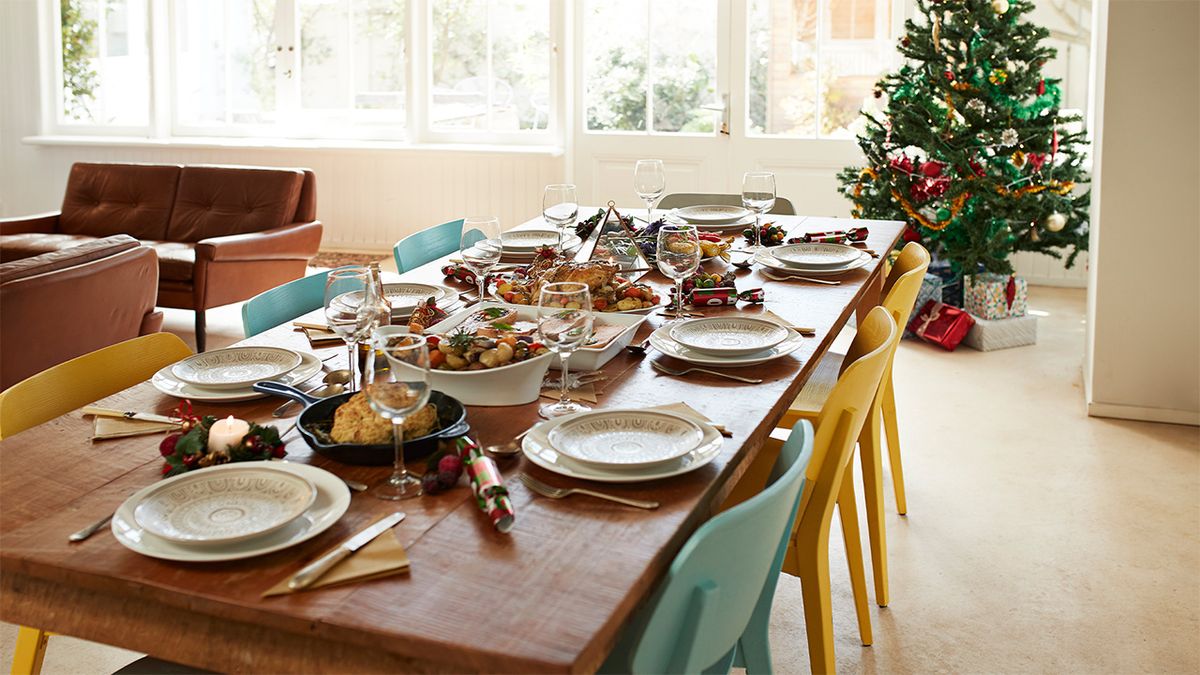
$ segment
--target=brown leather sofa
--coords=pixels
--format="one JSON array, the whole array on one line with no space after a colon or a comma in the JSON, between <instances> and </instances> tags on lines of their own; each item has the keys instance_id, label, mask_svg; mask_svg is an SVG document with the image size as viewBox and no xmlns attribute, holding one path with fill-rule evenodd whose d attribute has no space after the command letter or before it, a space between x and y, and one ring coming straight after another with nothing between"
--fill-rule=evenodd
<instances>
[{"instance_id":1,"label":"brown leather sofa","mask_svg":"<svg viewBox=\"0 0 1200 675\"><path fill-rule=\"evenodd\" d=\"M156 251L159 262L158 306L191 309L196 311L197 351L205 347L205 309L245 300L263 291L302 276L309 261L318 251L323 229L315 214L315 178L311 170L249 167L76 163L70 171L61 211L22 218L0 219L0 263L59 250L118 233L130 235Z\"/></svg>"},{"instance_id":2,"label":"brown leather sofa","mask_svg":"<svg viewBox=\"0 0 1200 675\"><path fill-rule=\"evenodd\" d=\"M159 330L163 319L162 312L155 310L159 274L157 258L153 249L126 235L116 235L60 250L0 265L0 389L4 389L42 370L100 348Z\"/></svg>"}]
</instances>

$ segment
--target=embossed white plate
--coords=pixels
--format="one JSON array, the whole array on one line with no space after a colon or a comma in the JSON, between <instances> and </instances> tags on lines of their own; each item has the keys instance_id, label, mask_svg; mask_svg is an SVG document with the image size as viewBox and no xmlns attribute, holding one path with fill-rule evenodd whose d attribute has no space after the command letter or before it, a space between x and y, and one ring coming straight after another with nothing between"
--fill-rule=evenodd
<instances>
[{"instance_id":1,"label":"embossed white plate","mask_svg":"<svg viewBox=\"0 0 1200 675\"><path fill-rule=\"evenodd\" d=\"M743 356L772 348L788 338L787 328L769 320L731 316L687 320L670 326L670 337L685 347L704 353L720 356Z\"/></svg>"},{"instance_id":2,"label":"embossed white plate","mask_svg":"<svg viewBox=\"0 0 1200 675\"><path fill-rule=\"evenodd\" d=\"M770 249L757 252L753 258L754 262L768 268L777 275L792 275L814 277L834 276L858 269L868 264L872 259L871 255L865 251L861 251L858 258L842 265L819 268L799 268L785 263L775 258Z\"/></svg>"},{"instance_id":3,"label":"embossed white plate","mask_svg":"<svg viewBox=\"0 0 1200 675\"><path fill-rule=\"evenodd\" d=\"M739 206L725 205L696 205L675 209L674 212L677 216L689 222L707 224L727 224L736 222L744 218L751 213L748 209Z\"/></svg>"},{"instance_id":4,"label":"embossed white plate","mask_svg":"<svg viewBox=\"0 0 1200 675\"><path fill-rule=\"evenodd\" d=\"M550 246L557 247L559 243L559 233L555 230L529 229L509 230L501 234L504 255L524 253L532 254L537 247ZM564 248L571 249L581 243L580 238L569 230L564 237Z\"/></svg>"},{"instance_id":5,"label":"embossed white plate","mask_svg":"<svg viewBox=\"0 0 1200 675\"><path fill-rule=\"evenodd\" d=\"M389 304L392 308L393 316L404 315L410 315L420 301L433 297L440 307L447 297L453 296L454 291L445 287L426 284L408 282L384 283L384 293ZM334 301L342 312L349 313L355 312L361 302L362 291L352 291L336 297Z\"/></svg>"},{"instance_id":6,"label":"embossed white plate","mask_svg":"<svg viewBox=\"0 0 1200 675\"><path fill-rule=\"evenodd\" d=\"M698 365L724 367L738 367L756 365L786 356L800 347L805 339L792 329L788 329L788 338L772 348L742 356L718 356L697 351L680 344L670 337L670 325L659 328L650 335L650 345L667 356Z\"/></svg>"},{"instance_id":7,"label":"embossed white plate","mask_svg":"<svg viewBox=\"0 0 1200 675\"><path fill-rule=\"evenodd\" d=\"M173 542L196 544L227 544L259 536L283 527L306 511L315 501L316 489L312 482L294 474L269 467L241 464L222 472L195 471L176 476L154 486L134 508L134 518L137 524L152 534Z\"/></svg>"},{"instance_id":8,"label":"embossed white plate","mask_svg":"<svg viewBox=\"0 0 1200 675\"><path fill-rule=\"evenodd\" d=\"M237 402L263 398L269 395L255 391L249 386L232 389L217 389L198 386L181 381L174 376L170 364L157 372L151 379L152 385L162 393L179 398L185 398L190 400L220 403ZM285 384L294 385L302 383L321 371L322 361L314 355L306 352L301 354L302 358L301 364L291 371L274 379Z\"/></svg>"},{"instance_id":9,"label":"embossed white plate","mask_svg":"<svg viewBox=\"0 0 1200 675\"><path fill-rule=\"evenodd\" d=\"M860 257L863 251L847 245L835 243L800 243L776 247L769 249L771 255L783 264L800 269L806 269L817 268L822 269L843 266L855 261Z\"/></svg>"},{"instance_id":10,"label":"embossed white plate","mask_svg":"<svg viewBox=\"0 0 1200 675\"><path fill-rule=\"evenodd\" d=\"M311 539L332 527L346 511L350 503L350 490L341 479L325 470L304 464L284 461L228 464L201 470L208 472L219 472L252 465L265 466L292 473L309 480L315 485L317 492L316 500L306 512L283 527L273 532L239 542L218 545L200 546L173 542L154 535L138 525L133 516L133 509L145 494L155 488L157 484L144 488L127 499L116 511L112 520L112 532L119 543L133 551L154 558L190 562L212 562L242 559L278 551Z\"/></svg>"},{"instance_id":11,"label":"embossed white plate","mask_svg":"<svg viewBox=\"0 0 1200 675\"><path fill-rule=\"evenodd\" d=\"M296 368L302 361L299 353L287 349L263 346L245 346L228 348L197 354L182 360L171 367L171 372L176 378L186 383L215 389L238 388L246 387L256 382L275 378Z\"/></svg>"},{"instance_id":12,"label":"embossed white plate","mask_svg":"<svg viewBox=\"0 0 1200 675\"><path fill-rule=\"evenodd\" d=\"M655 465L681 457L699 446L703 438L703 432L697 424L680 416L664 412L637 410L598 410L577 415L549 432L548 439L555 450L579 462L617 468L638 468Z\"/></svg>"},{"instance_id":13,"label":"embossed white plate","mask_svg":"<svg viewBox=\"0 0 1200 675\"><path fill-rule=\"evenodd\" d=\"M554 449L547 436L558 426L571 420L576 416L565 416L539 424L526 435L522 442L523 453L533 463L549 471L569 477L608 483L625 483L642 482L672 477L696 470L711 462L720 452L723 447L723 439L718 431L701 420L694 420L703 431L703 440L698 447L678 458L646 467L626 468L596 465L577 461Z\"/></svg>"}]
</instances>

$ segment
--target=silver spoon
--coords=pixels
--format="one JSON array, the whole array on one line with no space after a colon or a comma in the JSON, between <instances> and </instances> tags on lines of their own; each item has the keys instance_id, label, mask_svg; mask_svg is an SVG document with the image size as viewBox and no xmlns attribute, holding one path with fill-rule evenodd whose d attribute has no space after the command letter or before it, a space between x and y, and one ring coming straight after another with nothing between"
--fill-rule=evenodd
<instances>
[{"instance_id":1,"label":"silver spoon","mask_svg":"<svg viewBox=\"0 0 1200 675\"><path fill-rule=\"evenodd\" d=\"M344 390L345 385L351 381L352 376L349 370L340 369L331 371L323 377L322 384L303 392L322 398L340 393ZM292 406L298 404L296 400L289 400L274 410L272 416L278 418L285 417ZM320 393L333 386L337 384L339 388L331 393Z\"/></svg>"},{"instance_id":2,"label":"silver spoon","mask_svg":"<svg viewBox=\"0 0 1200 675\"><path fill-rule=\"evenodd\" d=\"M516 436L514 439L504 444L493 445L485 447L485 452L494 455L504 457L512 456L518 454L521 450L520 440L524 438L534 427L530 428Z\"/></svg>"}]
</instances>

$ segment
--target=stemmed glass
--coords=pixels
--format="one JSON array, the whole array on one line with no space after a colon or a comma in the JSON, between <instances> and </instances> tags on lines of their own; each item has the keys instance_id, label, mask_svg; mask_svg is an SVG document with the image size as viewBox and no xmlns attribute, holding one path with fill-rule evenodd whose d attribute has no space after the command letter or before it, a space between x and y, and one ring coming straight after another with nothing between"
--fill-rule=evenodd
<instances>
[{"instance_id":1,"label":"stemmed glass","mask_svg":"<svg viewBox=\"0 0 1200 675\"><path fill-rule=\"evenodd\" d=\"M566 235L566 228L574 224L578 215L578 203L576 195L576 186L572 184L555 184L545 186L543 201L543 215L545 220L556 227L559 233L559 250L562 251Z\"/></svg>"},{"instance_id":2,"label":"stemmed glass","mask_svg":"<svg viewBox=\"0 0 1200 675\"><path fill-rule=\"evenodd\" d=\"M541 406L539 410L540 415L548 419L578 412L592 410L589 406L569 399L568 359L573 352L586 344L591 335L593 319L591 309L592 305L588 285L576 282L549 283L541 289L538 307L538 330L540 341L561 358L561 381L560 398L558 402Z\"/></svg>"},{"instance_id":3,"label":"stemmed glass","mask_svg":"<svg viewBox=\"0 0 1200 675\"><path fill-rule=\"evenodd\" d=\"M419 496L421 492L421 482L407 471L404 456L404 421L407 416L421 409L429 402L431 386L429 380L429 352L425 337L407 333L407 327L388 326L375 329L372 338L372 351L367 360L364 389L368 403L372 410L392 423L394 452L394 470L390 477L376 488L373 494L380 499L399 500Z\"/></svg>"},{"instance_id":4,"label":"stemmed glass","mask_svg":"<svg viewBox=\"0 0 1200 675\"><path fill-rule=\"evenodd\" d=\"M460 251L464 264L475 273L479 288L479 302L485 299L487 273L498 263L502 255L503 245L501 240L499 220L495 217L470 217L465 219L461 240Z\"/></svg>"},{"instance_id":5,"label":"stemmed glass","mask_svg":"<svg viewBox=\"0 0 1200 675\"><path fill-rule=\"evenodd\" d=\"M665 191L665 169L662 161L655 159L648 160L638 160L635 165L634 180L635 191L642 200L646 202L647 208L647 225L652 222L652 207L662 196Z\"/></svg>"},{"instance_id":6,"label":"stemmed glass","mask_svg":"<svg viewBox=\"0 0 1200 675\"><path fill-rule=\"evenodd\" d=\"M676 302L675 311L676 317L681 315L684 303L683 292L683 281L698 270L702 256L696 228L690 225L668 225L659 229L657 247L657 266L662 273L676 282Z\"/></svg>"},{"instance_id":7,"label":"stemmed glass","mask_svg":"<svg viewBox=\"0 0 1200 675\"><path fill-rule=\"evenodd\" d=\"M748 172L744 174L742 188L742 203L745 208L755 213L755 233L754 244L749 250L756 251L762 250L760 220L762 215L774 207L776 196L775 175L770 172Z\"/></svg>"},{"instance_id":8,"label":"stemmed glass","mask_svg":"<svg viewBox=\"0 0 1200 675\"><path fill-rule=\"evenodd\" d=\"M327 278L324 299L324 312L329 328L346 342L348 353L348 368L351 372L351 377L347 387L352 390L357 379L353 377L356 361L356 346L359 341L367 337L374 323L374 314L357 311L367 298L371 280L369 271L363 267L351 267L330 272ZM356 303L349 299L356 296L360 299Z\"/></svg>"}]
</instances>

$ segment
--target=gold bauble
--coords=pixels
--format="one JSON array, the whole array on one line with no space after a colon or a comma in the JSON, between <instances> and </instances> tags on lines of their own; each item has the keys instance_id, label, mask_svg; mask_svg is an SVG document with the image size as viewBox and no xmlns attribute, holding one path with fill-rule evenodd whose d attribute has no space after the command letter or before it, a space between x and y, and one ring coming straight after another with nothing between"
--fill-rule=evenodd
<instances>
[{"instance_id":1,"label":"gold bauble","mask_svg":"<svg viewBox=\"0 0 1200 675\"><path fill-rule=\"evenodd\" d=\"M1061 213L1055 212L1046 217L1045 222L1046 229L1052 232L1057 232L1062 230L1065 226L1067 222L1067 217Z\"/></svg>"}]
</instances>

